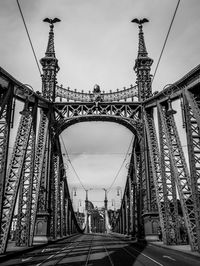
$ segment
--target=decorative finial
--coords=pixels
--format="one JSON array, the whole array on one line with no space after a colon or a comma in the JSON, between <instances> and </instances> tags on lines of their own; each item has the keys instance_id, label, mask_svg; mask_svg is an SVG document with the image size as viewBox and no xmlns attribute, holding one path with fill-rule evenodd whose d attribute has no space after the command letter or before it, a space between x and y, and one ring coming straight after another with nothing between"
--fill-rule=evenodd
<instances>
[{"instance_id":1,"label":"decorative finial","mask_svg":"<svg viewBox=\"0 0 200 266\"><path fill-rule=\"evenodd\" d=\"M61 20L57 18L52 19L46 18L42 21L45 22L46 22L52 25L55 23L62 21Z\"/></svg>"},{"instance_id":2,"label":"decorative finial","mask_svg":"<svg viewBox=\"0 0 200 266\"><path fill-rule=\"evenodd\" d=\"M139 42L138 53L138 57L143 56L141 57L147 56L147 52L144 39L143 30L142 31L143 27L143 24L147 22L149 22L149 20L147 18L139 19L136 18L131 21L133 23L137 23L139 28Z\"/></svg>"},{"instance_id":3,"label":"decorative finial","mask_svg":"<svg viewBox=\"0 0 200 266\"><path fill-rule=\"evenodd\" d=\"M149 20L145 18L139 20L139 19L136 18L131 21L131 22L136 23L140 25L142 25L144 23L149 22Z\"/></svg>"}]
</instances>

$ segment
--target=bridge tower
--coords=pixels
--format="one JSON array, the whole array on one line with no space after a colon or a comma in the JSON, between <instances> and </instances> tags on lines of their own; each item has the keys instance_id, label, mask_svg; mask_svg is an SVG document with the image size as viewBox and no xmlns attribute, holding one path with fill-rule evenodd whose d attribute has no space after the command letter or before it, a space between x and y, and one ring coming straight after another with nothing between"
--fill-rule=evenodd
<instances>
[{"instance_id":1,"label":"bridge tower","mask_svg":"<svg viewBox=\"0 0 200 266\"><path fill-rule=\"evenodd\" d=\"M139 197L140 197L140 217L142 226L138 229L139 233L139 237L144 237L148 240L158 240L158 223L159 217L158 212L156 195L151 166L149 150L147 136L147 129L145 125L144 118L144 107L141 108L140 117L141 121L143 121L141 131L140 148L141 158L140 156L141 164L140 180L141 184L140 186L142 192ZM148 55L145 43L143 29L143 24L149 21L146 18L140 19L135 18L131 22L138 24L139 31L138 54L133 68L136 73L137 78L136 81L138 88L138 101L142 103L145 100L152 96L151 76L150 72L153 61ZM152 111L151 116L153 117Z\"/></svg>"},{"instance_id":2,"label":"bridge tower","mask_svg":"<svg viewBox=\"0 0 200 266\"><path fill-rule=\"evenodd\" d=\"M41 173L38 173L38 179L40 183L40 188L38 192L37 209L37 214L35 218L35 233L32 232L32 238L34 234L34 242L44 242L49 240L47 239L56 237L58 232L57 228L54 228L58 217L52 213L52 210L59 213L60 209L56 210L55 202L53 202L55 198L55 194L60 193L59 189L55 187L56 183L60 180L52 180L55 178L59 178L58 168L60 167L61 161L58 150L56 149L56 145L54 141L52 128L50 127L52 116L53 111L50 106L48 110L42 109L41 112L39 129L38 144L37 143L39 155L38 158L40 162L38 161L36 165L38 165L38 169L40 169ZM50 102L55 102L55 93L57 80L56 75L59 70L58 61L55 54L54 41L54 23L61 21L57 18L51 19L47 18L42 21L49 23L50 28L48 41L46 50L45 55L40 61L42 68L43 72L42 77L42 96Z\"/></svg>"}]
</instances>

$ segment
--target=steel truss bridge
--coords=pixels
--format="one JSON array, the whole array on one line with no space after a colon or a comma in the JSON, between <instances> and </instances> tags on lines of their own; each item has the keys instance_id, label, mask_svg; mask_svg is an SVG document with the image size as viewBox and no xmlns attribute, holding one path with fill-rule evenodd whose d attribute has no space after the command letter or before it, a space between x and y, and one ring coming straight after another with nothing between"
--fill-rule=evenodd
<instances>
[{"instance_id":1,"label":"steel truss bridge","mask_svg":"<svg viewBox=\"0 0 200 266\"><path fill-rule=\"evenodd\" d=\"M137 77L136 85L109 93L102 92L99 86L95 86L93 92L74 91L57 85L56 75L59 69L54 47L54 25L51 19L47 49L44 57L40 61L43 69L42 82L42 93L33 91L30 87L19 82L0 67L0 212L1 231L0 236L0 252L5 254L12 228L13 220L16 219L16 246L32 246L35 242L61 238L76 232L83 233L83 229L79 226L72 206L62 154L59 136L64 130L73 124L88 121L107 121L121 124L129 129L135 135L125 189L120 210L113 226L113 231L139 238L156 239L161 229L164 244L180 244L180 222L178 216L178 202L180 202L184 224L186 228L190 246L193 251L200 251L200 92L200 64L177 82L165 87L162 91L152 94L150 70L153 60L149 58L145 44L142 23L139 23L139 40L138 53L134 67ZM187 153L183 150L182 133L185 137ZM13 149L9 147L13 141Z\"/></svg>"}]
</instances>

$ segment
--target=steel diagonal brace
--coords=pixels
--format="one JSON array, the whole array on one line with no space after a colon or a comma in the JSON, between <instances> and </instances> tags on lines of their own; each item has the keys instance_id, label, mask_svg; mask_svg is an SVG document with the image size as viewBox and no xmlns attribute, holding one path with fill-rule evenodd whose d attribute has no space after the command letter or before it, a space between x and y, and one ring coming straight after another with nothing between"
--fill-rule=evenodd
<instances>
[{"instance_id":1,"label":"steel diagonal brace","mask_svg":"<svg viewBox=\"0 0 200 266\"><path fill-rule=\"evenodd\" d=\"M200 168L199 170L200 155L199 150L200 152L200 145L199 141L200 137L199 132L199 127L192 108L191 107L189 102L185 96L184 98L184 104L185 110L184 108L187 137L188 147L189 161L190 167L191 183L192 191L194 198L195 215L196 220L197 232L197 241L199 250L200 252L200 200L199 196L200 184Z\"/></svg>"},{"instance_id":2,"label":"steel diagonal brace","mask_svg":"<svg viewBox=\"0 0 200 266\"><path fill-rule=\"evenodd\" d=\"M33 242L34 231L35 227L36 216L38 204L38 201L40 186L42 174L42 170L44 158L46 144L48 132L49 120L48 116L42 111L41 116L39 128L38 138L37 143L35 159L34 173L33 182L32 204L31 211L32 209L31 219L30 224L31 222L30 231L30 238L29 242L31 246Z\"/></svg>"},{"instance_id":3,"label":"steel diagonal brace","mask_svg":"<svg viewBox=\"0 0 200 266\"><path fill-rule=\"evenodd\" d=\"M193 95L189 91L185 90L185 95L191 107L195 117L197 121L198 126L200 129L200 110L198 105Z\"/></svg>"},{"instance_id":4,"label":"steel diagonal brace","mask_svg":"<svg viewBox=\"0 0 200 266\"><path fill-rule=\"evenodd\" d=\"M161 161L161 168L163 179L164 204L165 211L166 215L166 223L167 243L169 244L178 243L178 215L177 202L176 191L175 180L173 172L171 165L171 161L169 151L169 146L167 141L165 132L161 117L160 118L160 114L158 111L158 117L159 133L160 139ZM171 238L171 231L172 227L175 231L174 238ZM170 208L171 204L173 204L173 208Z\"/></svg>"},{"instance_id":5,"label":"steel diagonal brace","mask_svg":"<svg viewBox=\"0 0 200 266\"><path fill-rule=\"evenodd\" d=\"M196 228L193 217L194 217L194 202L192 203L191 208L188 208L186 202L189 196L192 201L193 197L191 186L191 182L189 173L185 159L182 149L178 133L174 119L173 114L170 115L166 118L166 115L164 113L159 103L158 105L158 109L161 119L165 133L169 149L170 158L172 163L172 167L175 174L176 182L183 210L185 220L188 230L189 237L192 250L197 249L197 235ZM187 186L187 190L186 193L183 189L183 186ZM170 124L170 129L167 123L166 119L167 119ZM172 143L172 132L174 137L173 142L173 146ZM178 161L181 165L177 166Z\"/></svg>"},{"instance_id":6,"label":"steel diagonal brace","mask_svg":"<svg viewBox=\"0 0 200 266\"><path fill-rule=\"evenodd\" d=\"M163 240L166 241L166 237L165 218L165 213L162 206L161 200L163 200L163 188L159 185L162 184L162 179L160 165L161 167L159 148L158 149L158 144L154 122L153 116L152 114L148 114L146 110L144 110L144 120L147 134L148 146L149 146L150 158L152 169L153 176L156 193L158 207L160 220L160 224L162 229L163 235Z\"/></svg>"},{"instance_id":7,"label":"steel diagonal brace","mask_svg":"<svg viewBox=\"0 0 200 266\"><path fill-rule=\"evenodd\" d=\"M22 173L22 170L25 156L29 137L30 135L32 123L32 116L30 113L21 116L21 118L14 147L12 156L11 158L5 185L4 199L2 213L2 220L0 246L0 253L4 253L6 249L9 235L9 231L11 226L12 219L14 212L16 200L18 194L18 190Z\"/></svg>"},{"instance_id":8,"label":"steel diagonal brace","mask_svg":"<svg viewBox=\"0 0 200 266\"><path fill-rule=\"evenodd\" d=\"M11 85L6 93L6 95L4 98L4 93L2 96L3 98L0 104L1 104L0 109L0 223L1 225L2 206L4 190L6 177L6 172L8 156L9 137L10 131L10 125L12 109L12 95L11 90L12 92L12 88Z\"/></svg>"}]
</instances>

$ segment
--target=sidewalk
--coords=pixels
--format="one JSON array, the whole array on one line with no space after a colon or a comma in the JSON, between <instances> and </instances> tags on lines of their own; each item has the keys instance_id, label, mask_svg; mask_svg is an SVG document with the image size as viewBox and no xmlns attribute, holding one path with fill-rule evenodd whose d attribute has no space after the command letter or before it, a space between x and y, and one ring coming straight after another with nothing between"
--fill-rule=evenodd
<instances>
[{"instance_id":1,"label":"sidewalk","mask_svg":"<svg viewBox=\"0 0 200 266\"><path fill-rule=\"evenodd\" d=\"M195 256L200 258L200 253L196 251L191 251L191 249L190 245L168 245L162 244L164 243L160 241L154 242L148 242L148 244L157 246L162 248L174 250L179 251L185 253L189 255Z\"/></svg>"}]
</instances>

